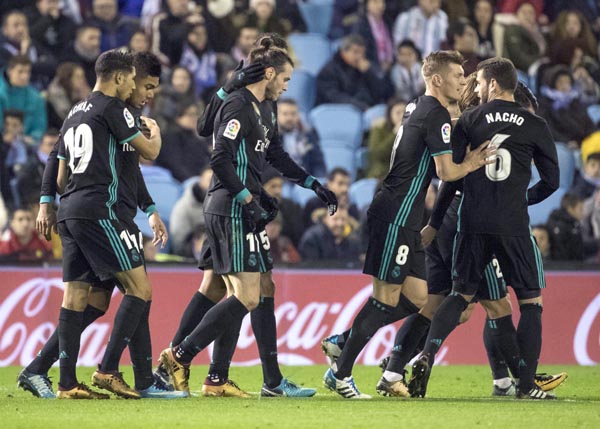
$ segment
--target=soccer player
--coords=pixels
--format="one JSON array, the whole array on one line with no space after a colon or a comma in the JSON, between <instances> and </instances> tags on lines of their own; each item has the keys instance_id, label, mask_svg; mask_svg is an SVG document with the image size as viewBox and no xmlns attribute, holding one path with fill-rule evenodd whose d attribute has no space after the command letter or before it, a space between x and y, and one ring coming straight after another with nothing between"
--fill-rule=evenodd
<instances>
[{"instance_id":1,"label":"soccer player","mask_svg":"<svg viewBox=\"0 0 600 429\"><path fill-rule=\"evenodd\" d=\"M165 243L168 238L166 229L148 192L139 168L139 157L132 147L125 143L122 148L125 166L120 177L117 216L126 227L132 242L139 246L140 254L144 257L141 242L141 233L133 220L138 206L147 213L150 225L154 233L154 244ZM151 345L146 310L129 344L137 390L142 398L184 397L183 392L171 392L152 377L151 358ZM18 386L31 392L36 396L46 398L56 397L47 373L59 356L57 329L50 337L37 356L18 376ZM160 62L152 53L135 53L133 62L136 69L135 88L127 101L132 110L138 129L143 128L139 118L142 107L153 99L155 91L158 86L161 72ZM56 181L58 173L57 145L50 155L44 177L41 194L42 200L38 217L38 230L49 238L50 230L56 225L56 217L51 204L56 193ZM108 308L115 284L113 280L102 282L95 282L92 286L83 315L83 329L105 313ZM147 306L149 311L150 301Z\"/></svg>"},{"instance_id":2,"label":"soccer player","mask_svg":"<svg viewBox=\"0 0 600 429\"><path fill-rule=\"evenodd\" d=\"M260 174L265 160L271 164L297 183L312 188L330 203L330 213L334 212L337 207L335 196L323 187L293 162L283 150L280 142L269 140L269 128L274 129L274 114L265 117L260 103L264 100L275 101L286 88L292 72L292 62L285 51L274 46L271 38L264 38L250 56L250 64L261 63L264 69L263 78L259 81L239 90L228 96L218 113L215 123L215 140L211 166L214 172L213 181L205 206L209 245L215 275L222 275L229 291L233 290L233 295L210 309L195 328L179 345L165 350L161 355L161 361L168 371L177 389L188 390L189 364L194 356L222 333L236 331L234 345L244 314L258 306L262 281L260 273L271 272L272 260L268 252L269 246L264 227L270 215L255 201L260 198L261 190ZM282 397L286 392L276 392Z\"/></svg>"},{"instance_id":3,"label":"soccer player","mask_svg":"<svg viewBox=\"0 0 600 429\"><path fill-rule=\"evenodd\" d=\"M116 278L125 290L126 294L117 313L113 330L100 370L94 373L93 383L105 388L111 386L114 393L127 397L139 398L140 394L126 385L118 371L118 361L125 346L134 333L151 297L151 288L144 270L142 256L133 244L126 229L119 221L115 212L119 177L122 169L121 154L116 145L130 144L145 158L156 159L161 147L160 129L151 118L143 118L149 130L150 138L146 138L135 126L135 119L123 102L130 97L135 85L135 69L132 55L114 50L103 53L98 59L95 66L97 81L92 94L84 101L75 105L65 120L61 132L64 150L59 151L59 179L66 168L67 162L71 174L62 197L58 215L58 227L63 249L63 278L65 285L63 304L60 311L58 332L59 344L60 377L57 397L73 399L104 398L108 396L93 392L77 380L75 367L79 350L84 311L87 306L90 284L98 278L103 281Z\"/></svg>"},{"instance_id":4,"label":"soccer player","mask_svg":"<svg viewBox=\"0 0 600 429\"><path fill-rule=\"evenodd\" d=\"M257 308L251 312L252 327L256 338L263 369L263 385L261 389L261 397L309 397L316 393L315 389L301 387L282 375L277 359L277 342L276 323L274 311L274 299L275 287L270 266L268 272L261 273L260 288L260 302ZM177 346L200 323L207 311L223 298L227 289L221 276L214 274L211 249L205 240L198 266L205 272L199 289L191 299L181 319L179 327L171 343ZM204 396L249 396L232 381L228 379L229 368L239 332L234 330L230 335L222 335L215 340L211 365L202 389ZM287 154L283 152L276 122L276 102L265 99L259 106L262 117L272 119L262 123L268 129L269 151L273 153L271 159L279 160L277 167L287 177L299 184L309 184L312 179L312 188L323 201L329 205L336 204L335 196L306 174L289 163ZM211 100L198 124L199 135L209 136L213 133L214 119L222 104L233 91L264 79L265 67L260 63L253 63L242 69L242 63L227 83ZM271 39L275 48L287 49L287 42L276 34L263 34L254 44L259 47L263 39ZM275 202L261 189L261 206L270 205L272 214ZM161 363L154 373L167 381L168 377Z\"/></svg>"},{"instance_id":5,"label":"soccer player","mask_svg":"<svg viewBox=\"0 0 600 429\"><path fill-rule=\"evenodd\" d=\"M398 132L392 151L390 170L374 197L368 213L369 241L363 273L373 275L373 296L368 299L353 321L351 333L339 358L324 375L325 386L346 398L370 398L356 387L351 372L356 358L368 341L380 327L394 320L399 320L418 311L426 303L427 293L424 254L421 243L420 230L426 192L435 171L442 180L456 180L492 161L485 160L494 152L483 145L468 154L460 165L452 162L452 151L450 147L451 121L447 108L450 102L459 101L465 81L461 55L454 51L439 51L431 54L424 61L422 73L426 83L426 93L408 105L402 127ZM391 381L388 389L405 395L406 387L400 379Z\"/></svg>"},{"instance_id":6,"label":"soccer player","mask_svg":"<svg viewBox=\"0 0 600 429\"><path fill-rule=\"evenodd\" d=\"M556 149L545 121L515 103L514 92L517 85L516 69L509 59L493 58L479 63L477 70L478 94L483 104L462 114L453 133L454 161L463 159L467 147L477 148L489 140L498 149L496 163L465 177L453 261L453 291L443 302L433 319L422 356L415 362L409 387L412 396L421 397L425 395L428 381L435 356L444 340L457 325L459 316L477 291L487 261L495 254L509 285L513 288L519 301L521 316L517 333L521 357L520 376L517 398L554 399L554 395L545 392L535 384L534 378L541 348L542 334L541 316L542 306L541 289L545 287L541 256L534 239L530 233L527 206L543 201L559 187L559 173ZM540 173L540 181L528 190L532 159Z\"/></svg>"}]
</instances>

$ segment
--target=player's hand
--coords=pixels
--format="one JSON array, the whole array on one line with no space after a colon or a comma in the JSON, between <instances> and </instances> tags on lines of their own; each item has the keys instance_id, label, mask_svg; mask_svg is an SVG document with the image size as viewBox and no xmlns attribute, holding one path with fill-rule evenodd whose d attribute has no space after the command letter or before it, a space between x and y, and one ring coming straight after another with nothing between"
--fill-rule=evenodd
<instances>
[{"instance_id":1,"label":"player's hand","mask_svg":"<svg viewBox=\"0 0 600 429\"><path fill-rule=\"evenodd\" d=\"M56 213L52 204L44 203L39 205L40 206L36 220L36 229L39 233L45 237L47 241L51 241L51 233L53 229L57 233L56 225L57 221L56 217Z\"/></svg>"},{"instance_id":2,"label":"player's hand","mask_svg":"<svg viewBox=\"0 0 600 429\"><path fill-rule=\"evenodd\" d=\"M266 210L261 207L256 201L252 200L244 205L243 208L249 216L250 216L254 232L258 232L261 225L263 226L266 225L269 214Z\"/></svg>"},{"instance_id":3,"label":"player's hand","mask_svg":"<svg viewBox=\"0 0 600 429\"><path fill-rule=\"evenodd\" d=\"M421 237L421 242L423 247L428 247L431 243L435 238L438 230L429 225L427 225L420 231Z\"/></svg>"},{"instance_id":4,"label":"player's hand","mask_svg":"<svg viewBox=\"0 0 600 429\"><path fill-rule=\"evenodd\" d=\"M159 214L156 211L148 217L149 224L153 232L153 239L152 244L158 247L159 243L161 249L164 248L168 240L168 233L166 227Z\"/></svg>"},{"instance_id":5,"label":"player's hand","mask_svg":"<svg viewBox=\"0 0 600 429\"><path fill-rule=\"evenodd\" d=\"M279 211L279 205L277 200L269 195L266 191L262 191L260 195L260 206L268 213L268 217L264 222L259 225L257 223L257 230L261 230L270 222L275 219Z\"/></svg>"},{"instance_id":6,"label":"player's hand","mask_svg":"<svg viewBox=\"0 0 600 429\"><path fill-rule=\"evenodd\" d=\"M464 161L469 165L469 169L471 172L477 170L483 166L490 164L496 163L496 153L497 149L494 145L490 145L491 141L487 140L475 149L471 151L470 146L467 147L466 154Z\"/></svg>"},{"instance_id":7,"label":"player's hand","mask_svg":"<svg viewBox=\"0 0 600 429\"><path fill-rule=\"evenodd\" d=\"M147 126L146 122L142 119L140 119L140 130L144 136L145 137L148 139L152 138L151 137L151 131L149 127Z\"/></svg>"},{"instance_id":8,"label":"player's hand","mask_svg":"<svg viewBox=\"0 0 600 429\"><path fill-rule=\"evenodd\" d=\"M265 73L265 67L260 63L256 63L243 67L244 64L242 59L234 71L233 71L231 76L224 85L223 88L225 92L230 93L245 86L261 81L264 77Z\"/></svg>"},{"instance_id":9,"label":"player's hand","mask_svg":"<svg viewBox=\"0 0 600 429\"><path fill-rule=\"evenodd\" d=\"M141 116L141 123L146 125L145 126L148 130L150 134L149 140L150 139L151 139L157 136L157 135L160 136L160 128L155 120L151 118L145 116ZM142 131L145 135L146 137L146 135L142 129Z\"/></svg>"},{"instance_id":10,"label":"player's hand","mask_svg":"<svg viewBox=\"0 0 600 429\"><path fill-rule=\"evenodd\" d=\"M316 180L313 183L312 188L315 193L320 200L327 204L328 212L331 217L337 211L338 207L338 201L336 196L333 192L322 185Z\"/></svg>"}]
</instances>

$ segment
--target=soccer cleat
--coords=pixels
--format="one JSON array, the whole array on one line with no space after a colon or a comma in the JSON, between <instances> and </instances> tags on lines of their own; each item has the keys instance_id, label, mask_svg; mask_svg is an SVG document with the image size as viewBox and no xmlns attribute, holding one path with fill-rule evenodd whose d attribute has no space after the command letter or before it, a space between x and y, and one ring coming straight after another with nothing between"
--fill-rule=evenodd
<instances>
[{"instance_id":1,"label":"soccer cleat","mask_svg":"<svg viewBox=\"0 0 600 429\"><path fill-rule=\"evenodd\" d=\"M330 367L325 374L323 378L323 382L325 386L330 390L337 393L344 398L349 399L371 399L371 396L366 394L362 394L358 389L356 385L352 376L347 377L342 380L337 379L334 374L332 369Z\"/></svg>"},{"instance_id":2,"label":"soccer cleat","mask_svg":"<svg viewBox=\"0 0 600 429\"><path fill-rule=\"evenodd\" d=\"M124 381L122 373L118 372L110 373L102 373L97 369L92 376L92 385L99 388L110 391L116 395L126 399L140 399L141 397L140 393L133 389Z\"/></svg>"},{"instance_id":3,"label":"soccer cleat","mask_svg":"<svg viewBox=\"0 0 600 429\"><path fill-rule=\"evenodd\" d=\"M381 377L379 381L376 386L376 390L378 394L388 397L410 397L410 394L408 388L403 380L393 381L395 382L388 381L385 377Z\"/></svg>"},{"instance_id":4,"label":"soccer cleat","mask_svg":"<svg viewBox=\"0 0 600 429\"><path fill-rule=\"evenodd\" d=\"M156 382L146 389L138 391L141 397L141 398L154 399L176 399L189 397L188 396L187 392L171 390L164 388L163 383L154 381Z\"/></svg>"},{"instance_id":5,"label":"soccer cleat","mask_svg":"<svg viewBox=\"0 0 600 429\"><path fill-rule=\"evenodd\" d=\"M562 384L568 377L567 372L563 372L553 375L549 375L545 373L535 374L534 381L537 386L538 387L545 392L553 390Z\"/></svg>"},{"instance_id":6,"label":"soccer cleat","mask_svg":"<svg viewBox=\"0 0 600 429\"><path fill-rule=\"evenodd\" d=\"M160 356L160 360L171 378L172 383L175 390L183 391L189 393L189 378L190 374L189 365L183 365L176 360L170 347L161 352Z\"/></svg>"},{"instance_id":7,"label":"soccer cleat","mask_svg":"<svg viewBox=\"0 0 600 429\"><path fill-rule=\"evenodd\" d=\"M230 397L245 398L249 398L252 396L241 389L233 380L228 380L220 385L209 384L205 382L202 387L202 394L207 397Z\"/></svg>"},{"instance_id":8,"label":"soccer cleat","mask_svg":"<svg viewBox=\"0 0 600 429\"><path fill-rule=\"evenodd\" d=\"M408 386L409 392L411 397L420 398L425 397L427 386L431 371L427 357L423 356L418 359L414 362L412 369L412 375Z\"/></svg>"},{"instance_id":9,"label":"soccer cleat","mask_svg":"<svg viewBox=\"0 0 600 429\"><path fill-rule=\"evenodd\" d=\"M341 355L342 349L338 344L338 335L334 335L324 338L321 342L321 347L323 352L329 359L331 364L333 364L337 358Z\"/></svg>"},{"instance_id":10,"label":"soccer cleat","mask_svg":"<svg viewBox=\"0 0 600 429\"><path fill-rule=\"evenodd\" d=\"M274 388L270 388L267 384L263 384L260 394L261 397L313 397L316 393L316 389L312 388L304 388L291 381L286 378L282 378L281 382L278 386Z\"/></svg>"},{"instance_id":11,"label":"soccer cleat","mask_svg":"<svg viewBox=\"0 0 600 429\"><path fill-rule=\"evenodd\" d=\"M166 390L173 391L174 389L171 379L166 369L162 363L159 363L158 367L153 371L153 375L155 382L161 389Z\"/></svg>"},{"instance_id":12,"label":"soccer cleat","mask_svg":"<svg viewBox=\"0 0 600 429\"><path fill-rule=\"evenodd\" d=\"M503 388L494 384L493 387L492 396L498 397L515 396L516 394L516 386L514 381L512 381L510 385L508 386L509 387Z\"/></svg>"},{"instance_id":13,"label":"soccer cleat","mask_svg":"<svg viewBox=\"0 0 600 429\"><path fill-rule=\"evenodd\" d=\"M34 396L47 399L54 399L56 396L52 389L52 384L47 374L40 375L31 373L25 367L19 374L17 378L17 387L22 388L23 390L31 392Z\"/></svg>"},{"instance_id":14,"label":"soccer cleat","mask_svg":"<svg viewBox=\"0 0 600 429\"><path fill-rule=\"evenodd\" d=\"M59 399L84 399L89 400L102 399L102 400L111 398L108 394L92 391L88 386L83 383L76 384L76 386L69 390L61 390L60 385L56 396Z\"/></svg>"},{"instance_id":15,"label":"soccer cleat","mask_svg":"<svg viewBox=\"0 0 600 429\"><path fill-rule=\"evenodd\" d=\"M381 372L385 372L387 368L387 366L390 360L390 356L388 356L382 359L381 360L378 366L383 371Z\"/></svg>"},{"instance_id":16,"label":"soccer cleat","mask_svg":"<svg viewBox=\"0 0 600 429\"><path fill-rule=\"evenodd\" d=\"M519 391L516 398L521 399L544 400L553 400L557 398L553 393L545 392L540 388L536 386L527 392L523 392Z\"/></svg>"}]
</instances>

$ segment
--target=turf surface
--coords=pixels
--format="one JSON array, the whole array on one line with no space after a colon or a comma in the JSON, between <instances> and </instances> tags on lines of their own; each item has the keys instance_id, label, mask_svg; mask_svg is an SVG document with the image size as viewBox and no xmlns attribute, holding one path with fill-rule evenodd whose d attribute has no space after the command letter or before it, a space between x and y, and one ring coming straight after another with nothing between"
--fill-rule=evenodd
<instances>
[{"instance_id":1,"label":"turf surface","mask_svg":"<svg viewBox=\"0 0 600 429\"><path fill-rule=\"evenodd\" d=\"M479 366L435 367L429 384L428 399L393 399L376 396L374 387L381 373L377 367L356 367L354 373L357 384L364 392L375 396L372 400L362 401L345 400L323 388L321 381L326 366L283 367L284 374L297 382L319 388L316 397L311 399L261 398L256 394L250 399L196 397L182 400L142 400L76 401L42 400L16 388L15 378L20 369L15 367L0 368L0 427L8 429L19 428L29 429L78 428L208 428L352 428L468 428L472 427L543 428L600 428L600 367L565 367L545 366L539 370L551 373L567 370L570 379L556 390L558 401L519 401L508 398L490 398L491 384L488 367ZM259 367L244 368L236 367L231 370L231 378L248 391L260 392L261 372ZM192 367L191 388L199 390L207 367ZM93 368L78 368L79 379L88 382ZM126 380L132 381L131 368L123 368ZM55 381L59 371L54 367L49 374Z\"/></svg>"}]
</instances>

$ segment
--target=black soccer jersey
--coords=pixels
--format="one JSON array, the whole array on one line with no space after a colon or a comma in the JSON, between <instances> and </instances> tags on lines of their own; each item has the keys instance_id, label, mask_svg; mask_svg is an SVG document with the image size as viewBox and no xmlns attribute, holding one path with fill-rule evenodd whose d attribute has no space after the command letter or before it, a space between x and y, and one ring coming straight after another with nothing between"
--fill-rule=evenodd
<instances>
[{"instance_id":1,"label":"black soccer jersey","mask_svg":"<svg viewBox=\"0 0 600 429\"><path fill-rule=\"evenodd\" d=\"M434 96L421 96L407 106L402 126L399 130L393 146L389 172L375 196L369 210L369 215L373 216L390 223L416 231L421 230L425 197L427 190L435 171L435 164L432 157L452 152L450 145L451 127L451 119L448 112Z\"/></svg>"},{"instance_id":2,"label":"black soccer jersey","mask_svg":"<svg viewBox=\"0 0 600 429\"><path fill-rule=\"evenodd\" d=\"M136 126L134 118L123 102L116 98L107 96L96 90L84 101L75 105L70 111L61 128L62 150L59 150L59 158L67 160L71 175L62 197L58 213L58 220L73 219L117 219L115 208L121 168L120 152L121 146L136 137L140 132Z\"/></svg>"},{"instance_id":3,"label":"black soccer jersey","mask_svg":"<svg viewBox=\"0 0 600 429\"><path fill-rule=\"evenodd\" d=\"M468 144L473 150L489 139L497 149L497 161L464 177L463 198L459 214L459 232L470 233L521 236L529 235L528 196L528 186L531 175L531 162L534 161L541 177L540 182L533 187L529 194L529 205L541 201L557 190L559 183L559 171L555 144L545 121L541 118L520 107L516 103L502 100L495 100L464 112L457 123L452 136L454 162L461 162L464 158Z\"/></svg>"}]
</instances>

